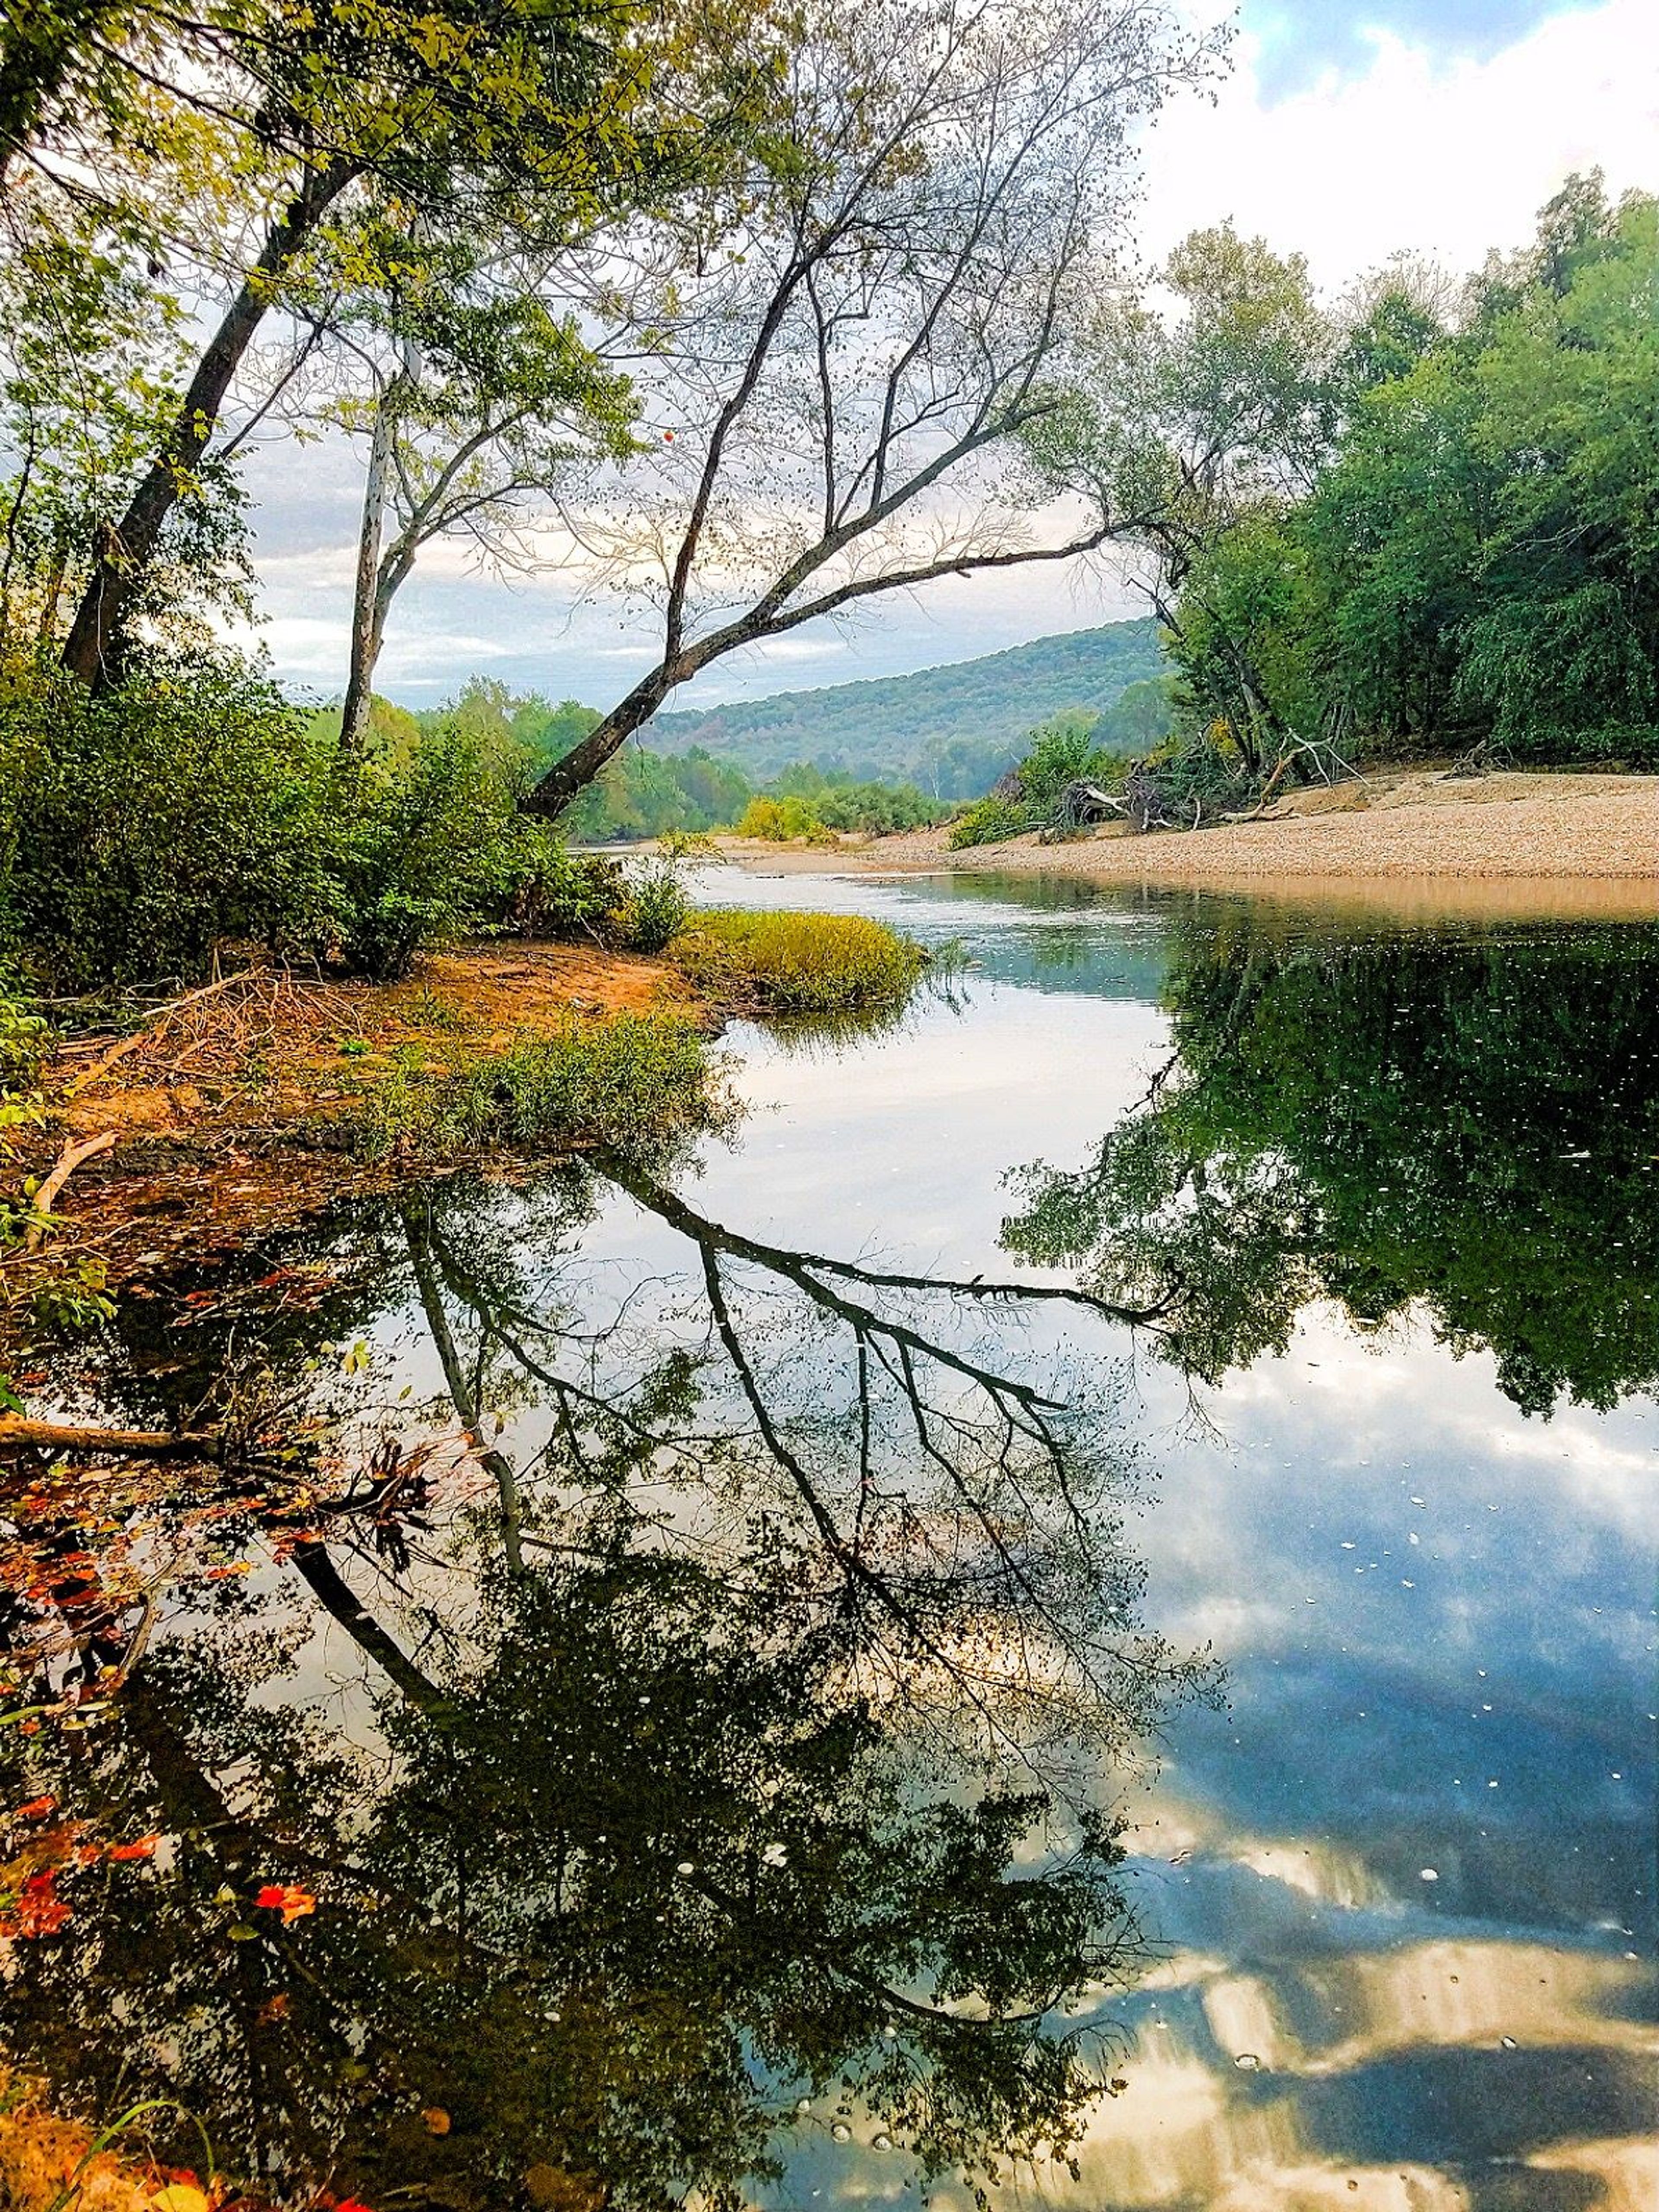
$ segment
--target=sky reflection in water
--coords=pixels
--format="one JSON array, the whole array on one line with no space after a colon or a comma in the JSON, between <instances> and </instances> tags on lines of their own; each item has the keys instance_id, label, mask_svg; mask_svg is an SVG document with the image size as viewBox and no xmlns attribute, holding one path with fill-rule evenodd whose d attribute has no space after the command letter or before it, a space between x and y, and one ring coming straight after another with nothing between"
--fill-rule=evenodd
<instances>
[{"instance_id":1,"label":"sky reflection in water","mask_svg":"<svg viewBox=\"0 0 1659 2212\"><path fill-rule=\"evenodd\" d=\"M1073 2178L1048 2168L1039 2194L1063 2206L1522 2212L1648 2205L1654 2191L1654 1406L1642 1395L1656 1290L1652 1122L1619 1117L1659 1079L1659 934L1628 928L1459 933L1428 940L1451 1032L1496 963L1582 994L1593 1018L1563 1021L1519 990L1510 1014L1540 1066L1542 1130L1492 1249L1523 1271L1583 1243L1583 1296L1536 1284L1490 1310L1512 1336L1497 1352L1469 1332L1471 1255L1420 1236L1412 1209L1446 1212L1459 1141L1483 1133L1472 1097L1445 1096L1446 1144L1400 1148L1401 1209L1364 1229L1365 1269L1353 1270L1355 1230L1316 1145L1267 1195L1302 1211L1294 1243L1228 1217L1248 1319L1278 1297L1283 1350L1253 1350L1223 1267L1206 1285L1203 1377L1121 1330L1051 1306L939 1324L956 1355L1000 1326L1022 1372L1068 1358L1081 1419L1109 1423L1115 1442L1099 1508L1146 1572L1142 1615L1180 1651L1208 1645L1226 1669L1227 1709L1170 1712L1154 1778L1114 1744L1107 1788L1133 1824L1125 1886L1153 1950L1137 1988L1077 2000L1129 2039L1119 2092L1088 2113ZM700 1218L775 1247L962 1280L1012 1273L999 1236L1030 1198L1003 1178L1036 1158L1074 1170L1143 1099L1183 1016L1224 970L1248 977L1255 1036L1322 960L1360 1005L1391 933L1188 897L1093 899L1073 888L749 878L710 895L876 912L969 955L968 970L889 1032L829 1051L745 1027L732 1036L749 1122L678 1186ZM751 2170L745 2192L766 2205L919 2201L915 2169L869 2142L888 2085L860 2059L843 2143L830 2124L836 2069L877 2022L823 2014L820 1993L760 1998L748 2061L759 2082L813 2039L834 2063L766 2175L764 2097L714 2122L703 2172ZM562 1303L574 1324L626 1309L665 1346L708 1330L702 1293L672 1218L601 1187L586 1219L512 1199L484 1205L516 1252L527 1308ZM270 1672L319 1698L298 1728L380 1742L364 1653L271 1570L248 1583L269 1598ZM476 1632L470 1612L508 1603L463 1519L441 1531L469 1575L440 1583L415 1560L391 1613L407 1650L423 1611L433 1662ZM501 1683L504 1733L471 1775L473 1814L511 1823L515 1696L541 1729L603 1679L538 1680L521 1634ZM394 1379L431 1395L443 1380L420 1309L400 1296L368 1329ZM935 1847L852 1753L847 1802L902 1869ZM1554 1119L1611 1096L1618 1161L1556 1142ZM612 2146L615 2201L648 2201L674 2157ZM1150 1226L1143 1185L1126 1183L1139 1251L1164 1256L1191 1201L1187 1184ZM647 2040L641 2111L659 2066L665 2113L699 2081ZM546 1407L510 1421L502 1445L520 1468L550 1431ZM818 1697L803 1675L767 1684L734 1674L731 1698ZM1249 1132L1183 1122L1173 1135L1228 1148L1235 1182ZM244 1757L304 1763L253 1719L238 1724ZM384 1740L407 1776L423 1758L418 1684L410 1734ZM618 1647L608 1694L640 1703L639 1656ZM337 2080L311 2124L348 2132L351 2092ZM1267 1115L1305 1069L1254 1069ZM1447 1057L1452 1093L1489 1045L1483 1031ZM684 1966L628 1953L629 1972L672 1988ZM1278 1177L1297 1147L1273 1131L1256 1156ZM548 2074L546 2094L571 2097L580 2049ZM947 2173L925 2192L942 2209L970 2201ZM433 1876L415 1841L402 1870L414 1892ZM593 1747L575 1726L553 1778ZM1550 1417L1521 1410L1529 1389L1553 1392ZM777 1771L781 1823L799 1787ZM740 1947L724 1966L768 1978ZM420 1829L419 1792L396 1815Z\"/></svg>"},{"instance_id":2,"label":"sky reflection in water","mask_svg":"<svg viewBox=\"0 0 1659 2212\"><path fill-rule=\"evenodd\" d=\"M1136 1815L1146 1916L1171 1949L1151 1985L1117 2010L1138 2033L1132 2091L1097 2116L1082 2183L1058 2199L1095 2205L1294 2206L1354 2202L1449 2206L1646 2205L1659 2188L1655 2033L1654 1545L1659 1425L1650 1398L1529 1419L1498 1390L1491 1352L1447 1348L1420 1315L1373 1335L1325 1302L1302 1310L1288 1349L1198 1393L1205 1426L1194 1434L1184 1383L1142 1362L1140 1425L1162 1470L1157 1507L1136 1524L1154 1620L1177 1641L1212 1642L1228 1668L1230 1713L1178 1715L1152 1802ZM981 1261L1009 1202L996 1166L1035 1158L1073 1165L1141 1095L1168 1031L1157 1004L1176 921L1193 915L1200 938L1238 927L1238 903L1189 897L1091 903L1066 885L1006 918L994 904L1022 887L963 878L945 885L836 886L831 895L971 942L982 986L959 1021L937 1012L878 1051L881 1124L805 1070L763 1058L747 1087L781 1110L774 1156L805 1173L810 1209L838 1188L846 1218L891 1235L881 1177L900 1181L906 1248L962 1268ZM1644 1242L1626 1294L1654 1302L1656 1191L1641 1218L1607 1206L1588 1263L1617 1268L1609 1244ZM1332 933L1315 915L1265 912L1255 933L1316 956ZM1636 925L1610 939L1653 1003L1659 934ZM1659 1010L1620 1043L1650 1097L1659 1077ZM1574 1037L1534 1006L1536 1050L1571 1054ZM1510 924L1516 946L1607 934ZM1339 940L1387 944L1387 918L1337 927ZM1493 933L1450 931L1443 941L1477 959ZM1564 1072L1575 1089L1613 1079L1592 1063ZM1030 992L1076 993L1058 1011Z\"/></svg>"}]
</instances>

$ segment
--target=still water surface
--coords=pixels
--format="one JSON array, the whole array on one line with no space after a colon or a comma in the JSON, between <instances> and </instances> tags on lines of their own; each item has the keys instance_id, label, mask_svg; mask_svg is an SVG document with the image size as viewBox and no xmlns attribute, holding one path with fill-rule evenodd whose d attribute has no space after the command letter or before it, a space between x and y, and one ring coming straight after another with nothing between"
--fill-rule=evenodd
<instances>
[{"instance_id":1,"label":"still water surface","mask_svg":"<svg viewBox=\"0 0 1659 2212\"><path fill-rule=\"evenodd\" d=\"M248 1425L292 1439L327 1401L338 1421L264 1483L181 1501L158 1473L71 1503L46 1485L9 1503L9 1708L45 1717L3 1734L9 1804L56 1801L10 1836L55 1834L64 1923L10 1942L3 1992L7 2048L89 2117L157 2094L189 2107L227 2167L282 2199L473 2206L1043 2203L1058 2206L1525 2212L1648 2206L1655 2198L1655 1483L1659 1473L1659 927L1625 925L1397 926L1195 896L1093 895L979 878L896 884L745 878L742 900L878 913L964 960L898 1024L860 1036L732 1033L742 1126L686 1156L421 1191L251 1260L234 1285L160 1285L92 1387L106 1408L153 1420L234 1372Z\"/></svg>"}]
</instances>

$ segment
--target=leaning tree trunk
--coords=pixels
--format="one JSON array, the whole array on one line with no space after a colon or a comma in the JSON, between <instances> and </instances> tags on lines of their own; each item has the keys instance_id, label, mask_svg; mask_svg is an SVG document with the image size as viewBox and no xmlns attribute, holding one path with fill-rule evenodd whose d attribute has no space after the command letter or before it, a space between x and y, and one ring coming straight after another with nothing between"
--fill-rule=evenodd
<instances>
[{"instance_id":1,"label":"leaning tree trunk","mask_svg":"<svg viewBox=\"0 0 1659 2212\"><path fill-rule=\"evenodd\" d=\"M525 803L528 811L552 819L562 812L629 738L651 719L681 677L680 670L661 665L632 690L586 737L554 763L531 790Z\"/></svg>"},{"instance_id":2,"label":"leaning tree trunk","mask_svg":"<svg viewBox=\"0 0 1659 2212\"><path fill-rule=\"evenodd\" d=\"M156 554L163 526L203 459L231 383L272 300L275 285L356 172L343 160L309 177L269 233L264 249L210 341L165 441L119 523L100 525L91 574L63 650L64 668L91 688L100 688L114 676L125 623Z\"/></svg>"}]
</instances>

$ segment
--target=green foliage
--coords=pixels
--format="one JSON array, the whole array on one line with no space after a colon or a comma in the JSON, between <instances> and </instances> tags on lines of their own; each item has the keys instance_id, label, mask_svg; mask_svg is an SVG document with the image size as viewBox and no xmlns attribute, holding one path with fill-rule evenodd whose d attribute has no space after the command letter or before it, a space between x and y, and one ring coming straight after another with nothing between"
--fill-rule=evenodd
<instances>
[{"instance_id":1,"label":"green foliage","mask_svg":"<svg viewBox=\"0 0 1659 2212\"><path fill-rule=\"evenodd\" d=\"M729 1110L703 1039L693 1024L675 1015L620 1013L593 1023L571 1018L551 1036L524 1038L506 1053L471 1060L436 1075L403 1070L374 1089L348 1127L353 1147L374 1158L398 1151L424 1159L455 1157L491 1148L526 1149L599 1144L628 1155L649 1158L681 1134L720 1119Z\"/></svg>"},{"instance_id":2,"label":"green foliage","mask_svg":"<svg viewBox=\"0 0 1659 2212\"><path fill-rule=\"evenodd\" d=\"M884 925L862 917L807 914L714 910L700 913L669 948L671 957L690 979L726 1003L749 1003L775 1012L817 1014L901 1004L928 963L926 951Z\"/></svg>"},{"instance_id":3,"label":"green foliage","mask_svg":"<svg viewBox=\"0 0 1659 2212\"><path fill-rule=\"evenodd\" d=\"M458 714L414 734L398 726L357 764L338 762L327 725L289 706L266 680L225 653L152 657L122 685L96 696L38 670L12 675L0 696L0 757L24 764L0 789L0 913L11 942L64 988L203 973L223 947L253 945L283 957L334 961L383 979L403 974L419 947L522 917L563 933L602 927L623 895L616 873L572 860L552 831L520 811L526 763L517 743Z\"/></svg>"},{"instance_id":4,"label":"green foliage","mask_svg":"<svg viewBox=\"0 0 1659 2212\"><path fill-rule=\"evenodd\" d=\"M634 868L629 875L624 899L611 921L612 937L632 949L650 954L662 951L684 928L691 909L677 862L671 857L656 863Z\"/></svg>"},{"instance_id":5,"label":"green foliage","mask_svg":"<svg viewBox=\"0 0 1659 2212\"><path fill-rule=\"evenodd\" d=\"M443 722L403 763L371 754L340 796L349 813L328 859L342 952L349 965L373 977L391 978L405 974L416 950L506 916L518 897L548 874L555 839L520 811L523 763L492 745L458 718Z\"/></svg>"},{"instance_id":6,"label":"green foliage","mask_svg":"<svg viewBox=\"0 0 1659 2212\"><path fill-rule=\"evenodd\" d=\"M1504 1392L1527 1413L1545 1413L1563 1396L1605 1409L1659 1381L1659 1098L1650 1077L1659 1039L1659 942L1651 930L1625 927L1482 942L1365 939L1330 948L1291 942L1246 915L1232 931L1182 933L1166 990L1177 1055L1149 1101L1113 1129L1080 1172L1034 1167L1018 1180L1021 1211L1003 1227L1005 1246L1042 1267L1080 1264L1103 1296L1166 1309L1169 1355L1210 1380L1289 1345L1298 1315L1310 1300L1335 1300L1361 1328L1380 1328L1425 1307L1437 1335L1459 1351L1489 1349Z\"/></svg>"},{"instance_id":7,"label":"green foliage","mask_svg":"<svg viewBox=\"0 0 1659 2212\"><path fill-rule=\"evenodd\" d=\"M104 981L200 974L222 942L243 939L312 946L325 934L334 907L325 860L333 830L323 764L298 715L268 683L228 655L204 652L154 663L123 686L92 697L70 681L30 670L11 675L0 692L0 752L28 753L28 772L0 790L0 859L9 856L3 910L15 938L64 990Z\"/></svg>"},{"instance_id":8,"label":"green foliage","mask_svg":"<svg viewBox=\"0 0 1659 2212\"><path fill-rule=\"evenodd\" d=\"M1285 477L1224 516L1184 562L1170 641L1191 725L1223 724L1253 764L1265 764L1285 737L1338 730L1393 747L1490 741L1524 761L1612 758L1659 764L1659 201L1638 194L1611 208L1595 178L1575 179L1543 213L1534 246L1480 279L1466 328L1450 331L1401 291L1386 292L1331 358L1322 441L1298 479Z\"/></svg>"},{"instance_id":9,"label":"green foliage","mask_svg":"<svg viewBox=\"0 0 1659 2212\"><path fill-rule=\"evenodd\" d=\"M991 794L955 817L948 841L952 850L1002 841L1024 832L1068 826L1067 794L1079 781L1115 791L1122 778L1123 761L1099 743L1100 717L1073 712L1059 715L1030 732L1027 753ZM1148 702L1147 721L1154 719L1156 702Z\"/></svg>"},{"instance_id":10,"label":"green foliage","mask_svg":"<svg viewBox=\"0 0 1659 2212\"><path fill-rule=\"evenodd\" d=\"M1029 810L1018 800L993 793L964 810L951 823L947 842L951 849L960 849L1003 841L1024 833L1034 826Z\"/></svg>"},{"instance_id":11,"label":"green foliage","mask_svg":"<svg viewBox=\"0 0 1659 2212\"><path fill-rule=\"evenodd\" d=\"M736 825L738 835L769 842L787 842L803 840L819 844L834 842L834 837L812 803L799 794L781 798L763 794L751 800Z\"/></svg>"}]
</instances>

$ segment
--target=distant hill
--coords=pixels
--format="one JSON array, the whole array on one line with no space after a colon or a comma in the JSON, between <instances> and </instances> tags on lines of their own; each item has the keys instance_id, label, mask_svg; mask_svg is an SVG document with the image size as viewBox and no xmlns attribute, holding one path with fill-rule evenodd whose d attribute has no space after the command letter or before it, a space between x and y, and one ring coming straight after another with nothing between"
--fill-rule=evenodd
<instances>
[{"instance_id":1,"label":"distant hill","mask_svg":"<svg viewBox=\"0 0 1659 2212\"><path fill-rule=\"evenodd\" d=\"M676 754L696 745L738 763L754 781L763 782L794 761L848 770L863 779L913 780L945 797L975 795L1023 751L1020 741L1033 726L1066 708L1106 712L1127 687L1165 672L1155 621L1146 618L1042 639L969 661L754 701L657 714L643 735L651 750Z\"/></svg>"}]
</instances>

